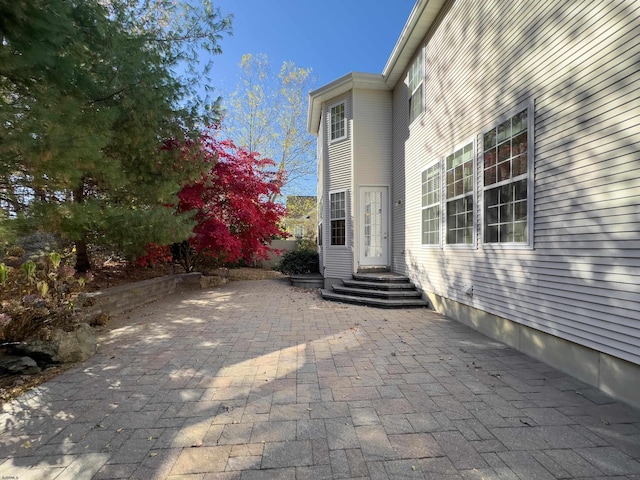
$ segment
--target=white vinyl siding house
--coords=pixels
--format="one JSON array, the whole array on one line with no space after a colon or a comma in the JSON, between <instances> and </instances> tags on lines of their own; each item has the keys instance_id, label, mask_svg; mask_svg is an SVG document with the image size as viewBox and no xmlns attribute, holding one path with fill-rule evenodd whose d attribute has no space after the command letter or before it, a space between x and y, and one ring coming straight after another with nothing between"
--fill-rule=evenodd
<instances>
[{"instance_id":1,"label":"white vinyl siding house","mask_svg":"<svg viewBox=\"0 0 640 480\"><path fill-rule=\"evenodd\" d=\"M318 191L323 201L323 225L322 244L319 248L321 257L321 270L327 284L349 277L364 263L384 262L384 267L388 267L389 234L388 199L391 182L391 94L380 75L354 73L341 78L314 93L316 109L309 109L313 114L311 118L322 149L318 149L319 172L324 172L319 177ZM365 210L369 211L367 218L372 221L366 226L356 220L364 214ZM375 210L385 213L377 216L370 216L372 202L376 202ZM356 115L361 119L356 125L352 120Z\"/></svg>"},{"instance_id":2,"label":"white vinyl siding house","mask_svg":"<svg viewBox=\"0 0 640 480\"><path fill-rule=\"evenodd\" d=\"M596 2L588 0L563 0L503 2L418 0L382 74L390 96L389 127L368 125L369 136L391 134L389 166L374 165L389 173L390 271L410 277L437 310L639 406L640 391L632 386L640 382L640 83L640 3L627 0ZM370 120L354 109L350 129ZM366 156L354 150L350 165L366 165ZM420 88L420 110L412 99ZM353 198L357 200L356 183L350 183ZM355 258L352 270L343 273L350 276L359 266ZM354 214L353 232L357 232L359 218Z\"/></svg>"}]
</instances>

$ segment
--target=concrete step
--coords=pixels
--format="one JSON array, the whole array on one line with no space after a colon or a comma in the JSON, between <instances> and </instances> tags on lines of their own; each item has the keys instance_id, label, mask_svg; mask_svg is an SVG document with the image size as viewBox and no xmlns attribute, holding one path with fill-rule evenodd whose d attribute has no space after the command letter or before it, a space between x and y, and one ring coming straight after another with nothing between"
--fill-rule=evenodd
<instances>
[{"instance_id":1,"label":"concrete step","mask_svg":"<svg viewBox=\"0 0 640 480\"><path fill-rule=\"evenodd\" d=\"M415 285L407 281L403 281L389 282L388 283L377 281L348 280L343 280L343 284L348 287L366 289L393 290L415 290Z\"/></svg>"},{"instance_id":2,"label":"concrete step","mask_svg":"<svg viewBox=\"0 0 640 480\"><path fill-rule=\"evenodd\" d=\"M324 280L322 276L318 273L310 273L308 274L295 274L290 276L291 284L296 287L303 288L321 288L324 284Z\"/></svg>"},{"instance_id":3,"label":"concrete step","mask_svg":"<svg viewBox=\"0 0 640 480\"><path fill-rule=\"evenodd\" d=\"M338 293L354 296L370 297L391 299L395 298L399 299L406 298L421 298L421 293L413 289L407 289L393 290L366 288L354 288L349 286L336 284L332 286L332 290Z\"/></svg>"},{"instance_id":4,"label":"concrete step","mask_svg":"<svg viewBox=\"0 0 640 480\"><path fill-rule=\"evenodd\" d=\"M359 273L353 274L352 278L356 280L368 282L387 283L409 283L409 278L405 276L387 272L382 272L380 273Z\"/></svg>"},{"instance_id":5,"label":"concrete step","mask_svg":"<svg viewBox=\"0 0 640 480\"><path fill-rule=\"evenodd\" d=\"M341 294L331 290L325 289L321 289L321 294L323 299L345 303L365 305L374 307L387 308L429 308L429 303L421 298L403 299L395 299L368 297Z\"/></svg>"}]
</instances>

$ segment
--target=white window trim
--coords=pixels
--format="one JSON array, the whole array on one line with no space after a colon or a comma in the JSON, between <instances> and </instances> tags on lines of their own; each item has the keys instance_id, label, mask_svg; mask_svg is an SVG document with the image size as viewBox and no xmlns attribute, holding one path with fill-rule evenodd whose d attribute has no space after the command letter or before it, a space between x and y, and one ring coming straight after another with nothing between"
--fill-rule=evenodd
<instances>
[{"instance_id":1,"label":"white window trim","mask_svg":"<svg viewBox=\"0 0 640 480\"><path fill-rule=\"evenodd\" d=\"M527 242L517 243L488 243L484 242L485 234L484 201L484 193L487 189L484 184L484 173L482 176L481 183L478 187L482 194L482 213L480 221L481 232L480 233L481 245L483 250L534 250L534 208L535 190L534 171L535 163L534 159L535 131L535 99L532 98L527 101L521 103L516 107L494 120L491 124L486 126L480 133L480 137L484 143L484 134L495 128L499 124L512 117L523 110L527 109L527 127L528 131L527 160L527 233L528 237ZM478 154L478 162L483 166L483 155ZM484 151L484 145L482 144L482 151Z\"/></svg>"},{"instance_id":2,"label":"white window trim","mask_svg":"<svg viewBox=\"0 0 640 480\"><path fill-rule=\"evenodd\" d=\"M477 139L474 137L461 142L442 156L441 195L441 206L442 228L441 235L444 248L449 249L477 249L478 243L478 187L477 174L478 150ZM472 176L473 184L472 188L473 206L473 210L472 214L473 220L473 230L472 234L473 240L471 243L457 244L451 244L447 242L447 234L448 228L447 221L448 211L447 213L448 202L446 195L446 157L451 154L471 143L473 150L473 160L472 164L473 172Z\"/></svg>"},{"instance_id":3,"label":"white window trim","mask_svg":"<svg viewBox=\"0 0 640 480\"><path fill-rule=\"evenodd\" d=\"M408 99L409 103L409 125L413 124L413 123L424 115L426 109L425 92L424 84L425 86L425 59L424 48L420 47L419 54L415 56L409 66L409 70L407 74ZM421 112L415 118L411 119L411 100L414 94L422 85L422 93L420 98L421 104ZM422 68L420 74L420 81L413 90L409 83L409 77L414 64L419 60L420 59Z\"/></svg>"},{"instance_id":4,"label":"white window trim","mask_svg":"<svg viewBox=\"0 0 640 480\"><path fill-rule=\"evenodd\" d=\"M328 135L329 143L331 144L345 140L348 136L347 106L346 100L342 100L328 106ZM344 109L343 127L344 131L344 135L333 139L331 138L332 132L332 124L333 120L332 109L340 105L343 105Z\"/></svg>"},{"instance_id":5,"label":"white window trim","mask_svg":"<svg viewBox=\"0 0 640 480\"><path fill-rule=\"evenodd\" d=\"M323 209L324 207L324 200L323 196L319 196L319 199L317 205L317 232L318 236L317 241L317 245L321 250L325 243L323 225L324 213Z\"/></svg>"},{"instance_id":6,"label":"white window trim","mask_svg":"<svg viewBox=\"0 0 640 480\"><path fill-rule=\"evenodd\" d=\"M444 223L443 218L443 163L442 158L429 162L420 172L420 193L421 197L420 202L420 220L421 224L420 233L420 242L422 247L428 249L441 249L443 242L443 227ZM440 208L439 213L439 234L438 243L430 244L422 243L422 237L423 233L422 228L422 213L425 208L429 207L422 207L422 174L436 165L439 165L439 200L438 204Z\"/></svg>"},{"instance_id":7,"label":"white window trim","mask_svg":"<svg viewBox=\"0 0 640 480\"><path fill-rule=\"evenodd\" d=\"M348 189L340 189L338 190L333 190L329 191L328 202L328 229L327 236L328 241L326 245L328 249L345 249L349 248L349 238L348 231L349 233L348 216L348 208L349 204L348 197ZM336 245L332 244L332 229L331 222L334 220L331 214L331 196L340 193L344 193L345 197L345 215L344 219L345 223L345 241L344 245Z\"/></svg>"}]
</instances>

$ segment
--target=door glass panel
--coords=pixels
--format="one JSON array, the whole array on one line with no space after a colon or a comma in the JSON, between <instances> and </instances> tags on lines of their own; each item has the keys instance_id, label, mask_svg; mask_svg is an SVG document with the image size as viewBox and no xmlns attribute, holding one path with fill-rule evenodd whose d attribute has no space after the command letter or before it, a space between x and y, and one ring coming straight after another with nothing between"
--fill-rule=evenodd
<instances>
[{"instance_id":1,"label":"door glass panel","mask_svg":"<svg viewBox=\"0 0 640 480\"><path fill-rule=\"evenodd\" d=\"M382 220L382 192L378 191L366 191L364 195L364 256L368 258L377 258L382 257L382 244L383 240L382 235L383 231Z\"/></svg>"}]
</instances>

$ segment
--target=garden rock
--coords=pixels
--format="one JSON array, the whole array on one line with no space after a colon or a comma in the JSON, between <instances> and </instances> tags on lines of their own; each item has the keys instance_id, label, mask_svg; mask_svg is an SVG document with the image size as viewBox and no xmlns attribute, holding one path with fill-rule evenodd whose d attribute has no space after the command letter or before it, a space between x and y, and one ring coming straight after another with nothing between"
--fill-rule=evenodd
<instances>
[{"instance_id":1,"label":"garden rock","mask_svg":"<svg viewBox=\"0 0 640 480\"><path fill-rule=\"evenodd\" d=\"M40 373L41 369L37 365L36 361L29 357L25 356L17 356L7 355L5 356L0 356L0 370L12 374L18 374L31 375Z\"/></svg>"},{"instance_id":2,"label":"garden rock","mask_svg":"<svg viewBox=\"0 0 640 480\"><path fill-rule=\"evenodd\" d=\"M221 286L228 282L228 278L221 276L215 275L210 276L202 276L200 279L200 284L201 288L213 288Z\"/></svg>"},{"instance_id":3,"label":"garden rock","mask_svg":"<svg viewBox=\"0 0 640 480\"><path fill-rule=\"evenodd\" d=\"M67 332L60 330L54 330L49 339L45 340L38 338L32 338L26 341L26 345L25 350L29 353L33 353L42 354L50 356L52 361L56 363L69 363L83 361L95 354L97 347L97 342L94 329L86 323L80 323L73 331Z\"/></svg>"}]
</instances>

